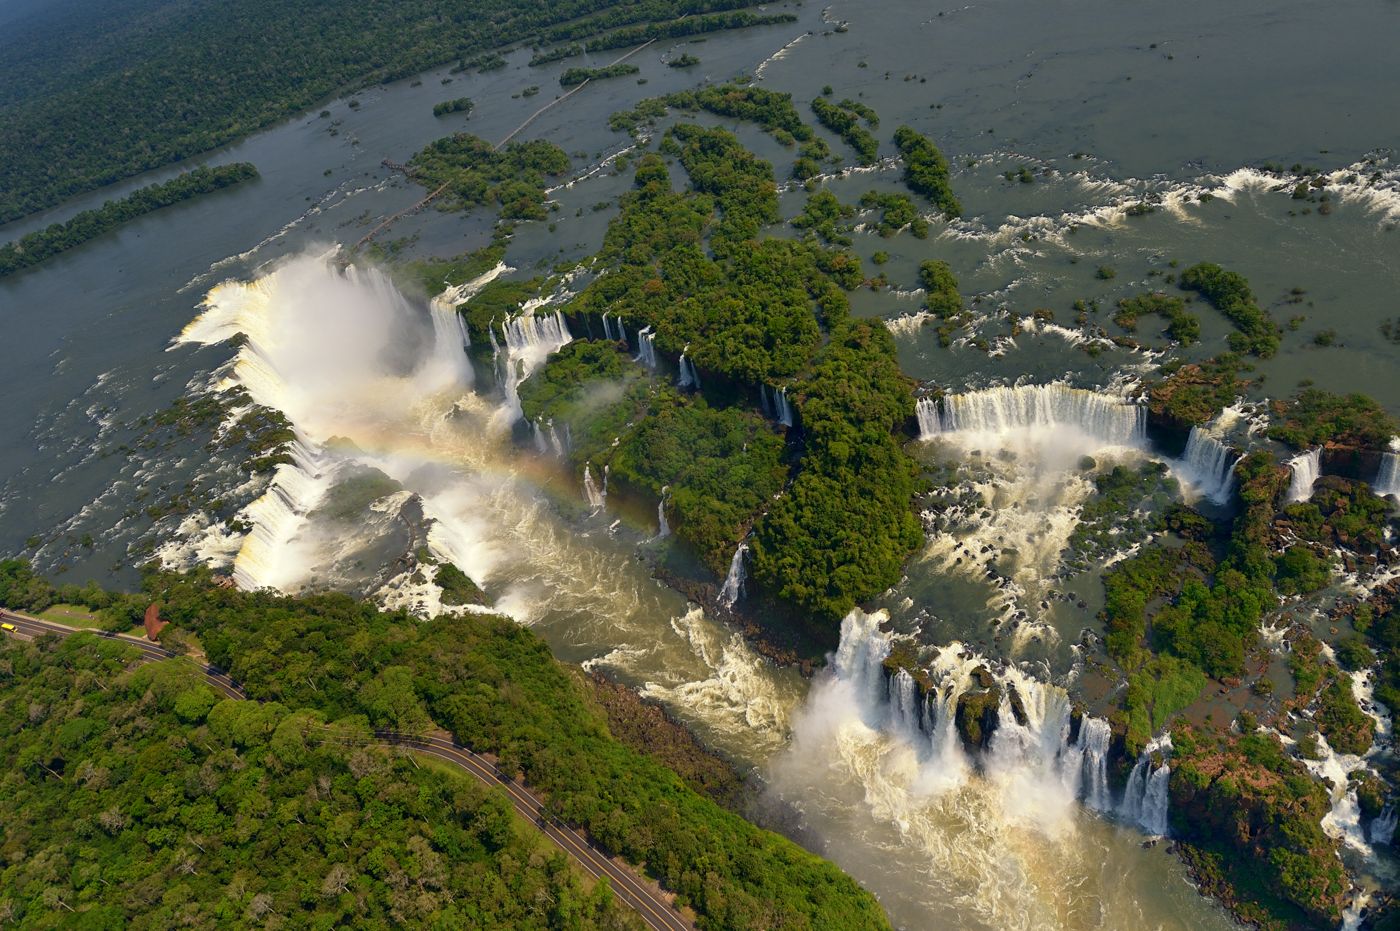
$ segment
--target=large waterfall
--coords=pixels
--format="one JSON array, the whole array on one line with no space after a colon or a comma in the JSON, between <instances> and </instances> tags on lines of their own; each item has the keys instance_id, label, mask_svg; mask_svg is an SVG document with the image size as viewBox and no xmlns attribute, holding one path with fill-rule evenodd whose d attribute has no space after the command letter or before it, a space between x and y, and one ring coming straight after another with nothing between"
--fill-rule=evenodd
<instances>
[{"instance_id":1,"label":"large waterfall","mask_svg":"<svg viewBox=\"0 0 1400 931\"><path fill-rule=\"evenodd\" d=\"M1107 774L1111 731L1106 720L1080 714L1075 734L1075 715L1065 689L1044 682L1015 666L1003 668L957 642L941 647L920 674L928 684L923 701L913 676L904 667L891 672L883 665L892 650L893 636L879 629L888 616L883 611L868 615L856 608L843 620L841 638L829 676L816 685L809 726L830 727L829 716L850 716L911 750L916 768L909 781L913 791L934 797L971 790L983 784L994 788L1004 815L1034 824L1054 834L1057 820L1073 817L1074 803L1108 814L1121 813L1124 820L1151 833L1165 833L1167 766L1151 771L1147 754L1140 760L1121 806L1115 806ZM981 719L978 727L992 727L991 738L984 750L969 752L957 727L959 701L968 695L1000 694L990 720ZM1169 741L1159 741L1149 748L1158 753L1169 747Z\"/></svg>"},{"instance_id":2,"label":"large waterfall","mask_svg":"<svg viewBox=\"0 0 1400 931\"><path fill-rule=\"evenodd\" d=\"M256 403L284 412L293 425L296 438L289 449L293 462L278 465L265 491L238 516L251 526L233 562L233 576L241 588L296 588L318 557L311 546L300 544L308 514L321 503L335 479L340 459L323 445L363 411L391 397L460 392L470 385L471 371L464 350L466 338L454 305L476 281L432 303L427 334L422 308L409 303L378 268L337 267L337 252L292 259L255 283L227 282L209 291L202 313L185 328L175 343L213 344L244 336L224 385L241 384ZM398 351L413 344L416 333L426 345L414 353Z\"/></svg>"},{"instance_id":3,"label":"large waterfall","mask_svg":"<svg viewBox=\"0 0 1400 931\"><path fill-rule=\"evenodd\" d=\"M1313 487L1320 474L1320 464L1321 448L1316 448L1292 458L1288 463L1293 475L1287 493L1287 502L1294 503L1307 501L1312 497Z\"/></svg>"},{"instance_id":4,"label":"large waterfall","mask_svg":"<svg viewBox=\"0 0 1400 931\"><path fill-rule=\"evenodd\" d=\"M1164 734L1147 744L1131 771L1120 810L1121 816L1127 821L1140 827L1149 834L1166 835L1169 828L1168 815L1170 766L1164 761L1157 763L1153 756L1166 756L1172 748L1170 734Z\"/></svg>"},{"instance_id":5,"label":"large waterfall","mask_svg":"<svg viewBox=\"0 0 1400 931\"><path fill-rule=\"evenodd\" d=\"M1228 501L1234 486L1233 468L1237 457L1232 450L1200 426L1192 426L1187 444L1177 468L1178 472L1203 496L1218 504L1223 504Z\"/></svg>"},{"instance_id":6,"label":"large waterfall","mask_svg":"<svg viewBox=\"0 0 1400 931\"><path fill-rule=\"evenodd\" d=\"M922 398L916 402L916 412L920 433L920 439L925 440L931 439L942 432L942 423L940 409L940 402L934 398Z\"/></svg>"},{"instance_id":7,"label":"large waterfall","mask_svg":"<svg viewBox=\"0 0 1400 931\"><path fill-rule=\"evenodd\" d=\"M1380 466L1373 484L1374 493L1381 496L1392 495L1400 496L1400 453L1394 448L1400 439L1392 440L1392 449L1383 454Z\"/></svg>"},{"instance_id":8,"label":"large waterfall","mask_svg":"<svg viewBox=\"0 0 1400 931\"><path fill-rule=\"evenodd\" d=\"M719 602L726 607L732 609L743 593L744 587L745 558L748 551L748 543L741 543L737 548L732 558L727 575L723 583L719 596Z\"/></svg>"},{"instance_id":9,"label":"large waterfall","mask_svg":"<svg viewBox=\"0 0 1400 931\"><path fill-rule=\"evenodd\" d=\"M933 401L921 401L918 410L921 432L926 439L939 434L961 433L990 438L1023 435L1053 444L1067 432L1087 439L1092 446L1137 446L1145 440L1145 409L1113 395L1053 383L1042 385L1005 386L944 396L940 413ZM1065 441L1084 446L1084 440L1069 439Z\"/></svg>"},{"instance_id":10,"label":"large waterfall","mask_svg":"<svg viewBox=\"0 0 1400 931\"><path fill-rule=\"evenodd\" d=\"M1400 810L1393 801L1385 805L1381 812L1370 824L1368 834L1371 845L1384 845L1393 843L1397 824L1397 814Z\"/></svg>"},{"instance_id":11,"label":"large waterfall","mask_svg":"<svg viewBox=\"0 0 1400 931\"><path fill-rule=\"evenodd\" d=\"M505 346L497 351L503 353L501 377L502 388L507 400L507 408L516 420L521 416L518 387L549 355L573 340L561 312L556 311L552 314L538 314L535 307L528 305L521 313L510 318L501 325ZM492 340L495 345L494 323L492 329Z\"/></svg>"},{"instance_id":12,"label":"large waterfall","mask_svg":"<svg viewBox=\"0 0 1400 931\"><path fill-rule=\"evenodd\" d=\"M693 362L688 357L684 350L679 358L677 387L700 390L700 380Z\"/></svg>"},{"instance_id":13,"label":"large waterfall","mask_svg":"<svg viewBox=\"0 0 1400 931\"><path fill-rule=\"evenodd\" d=\"M670 530L665 511L669 486L662 487L660 498L657 505L658 538L664 538L670 536Z\"/></svg>"}]
</instances>

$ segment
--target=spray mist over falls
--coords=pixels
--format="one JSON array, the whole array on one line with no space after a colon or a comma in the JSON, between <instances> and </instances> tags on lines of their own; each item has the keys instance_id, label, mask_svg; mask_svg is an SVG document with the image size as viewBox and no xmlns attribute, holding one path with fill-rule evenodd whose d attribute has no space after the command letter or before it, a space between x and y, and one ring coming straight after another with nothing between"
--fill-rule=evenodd
<instances>
[{"instance_id":1,"label":"spray mist over falls","mask_svg":"<svg viewBox=\"0 0 1400 931\"><path fill-rule=\"evenodd\" d=\"M538 629L563 659L605 667L663 700L714 744L738 758L759 762L786 740L787 711L801 700L802 687L797 673L774 668L729 632L650 577L623 540L568 525L559 515L548 490L564 491L554 456L536 457L512 446L512 401L474 391L455 306L507 268L503 265L423 307L405 299L377 269L337 268L334 253L293 258L254 281L228 281L210 290L201 314L183 331L176 344L213 344L244 336L223 380L245 386L255 402L283 411L296 431L292 463L279 466L264 494L239 516L251 524L232 567L239 586L294 591L356 582L380 603L426 615L471 608L444 606L434 580L438 561L455 565L486 590L495 610ZM532 307L499 329L501 365L512 363L517 379L569 337L559 315ZM563 448L569 439L545 424L547 446ZM390 539L398 549L371 548L368 536Z\"/></svg>"},{"instance_id":2,"label":"spray mist over falls","mask_svg":"<svg viewBox=\"0 0 1400 931\"><path fill-rule=\"evenodd\" d=\"M1013 665L1002 666L955 642L920 663L921 687L906 668L887 669L894 637L880 629L886 614L856 610L846 617L832 666L814 682L807 704L793 717L793 745L773 766L773 789L799 808L824 837L851 837L885 852L882 870L910 873L920 884L919 904L930 927L1051 929L1132 928L1140 916L1134 865L1141 862L1141 833L1117 825L1124 804L1143 811L1142 793L1122 798L1110 787L1107 768L1110 732L1106 721L1073 712L1066 692ZM986 713L992 735L979 750L967 747L955 720L961 698L973 694L1000 696ZM1165 786L1165 768L1150 760L1141 767L1153 786ZM826 852L839 863L847 863L847 844L833 844ZM1185 908L1179 922L1162 927L1193 927ZM1136 828L1139 817L1124 815L1121 822Z\"/></svg>"},{"instance_id":3,"label":"spray mist over falls","mask_svg":"<svg viewBox=\"0 0 1400 931\"><path fill-rule=\"evenodd\" d=\"M650 577L626 540L601 532L592 516L576 527L562 519L547 490L577 501L577 478L562 482L554 455L539 456L510 442L510 405L472 390L460 365L463 343L453 321L407 303L377 271L338 270L323 256L290 261L257 281L220 284L181 341L211 343L246 334L226 378L246 386L257 402L286 412L298 433L297 462L280 467L262 504L284 506L285 523L258 517L235 562L239 585L293 590L317 583L318 569L380 513L388 521L404 511L421 510L425 548L482 584L497 610L537 629L561 659L607 669L664 703L712 745L744 764L772 768L773 786L801 808L806 828L829 842L826 851L883 896L900 923L934 917L956 927L1083 929L1133 926L1140 896L1160 887L1161 864L1148 865L1136 834L1086 816L1078 800L1107 811L1102 731L1090 718L1071 736L1065 692L1010 666L994 673L1009 697L994 713L999 733L985 751L968 752L952 726L958 694L978 681L980 658L955 646L942 650L929 669L940 684L932 704L912 700L908 675L886 680L880 667L890 641L859 611L846 620L836 674L808 689L796 673L760 659L744 641ZM346 478L370 471L390 484L370 506L339 522L325 516ZM421 585L406 571L379 590L380 601L429 614L441 610L428 565ZM516 361L523 362L566 331L541 332L553 315L545 314L531 335L523 327ZM503 329L501 355L517 352ZM734 586L737 594L744 560L739 552ZM600 499L605 476L593 475Z\"/></svg>"}]
</instances>

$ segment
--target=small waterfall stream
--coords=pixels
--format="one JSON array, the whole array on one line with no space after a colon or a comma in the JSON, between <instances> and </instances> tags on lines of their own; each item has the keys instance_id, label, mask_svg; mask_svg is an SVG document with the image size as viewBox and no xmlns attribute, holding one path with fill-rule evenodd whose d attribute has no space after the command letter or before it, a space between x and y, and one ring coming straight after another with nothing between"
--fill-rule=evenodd
<instances>
[{"instance_id":1,"label":"small waterfall stream","mask_svg":"<svg viewBox=\"0 0 1400 931\"><path fill-rule=\"evenodd\" d=\"M605 504L605 495L598 489L591 472L591 463L586 463L583 475L583 486L586 499L590 507L595 511L602 509Z\"/></svg>"},{"instance_id":2,"label":"small waterfall stream","mask_svg":"<svg viewBox=\"0 0 1400 931\"><path fill-rule=\"evenodd\" d=\"M644 364L654 372L657 368L657 359L654 348L654 336L652 327L649 325L638 332L639 352L634 360Z\"/></svg>"},{"instance_id":3,"label":"small waterfall stream","mask_svg":"<svg viewBox=\"0 0 1400 931\"><path fill-rule=\"evenodd\" d=\"M1307 501L1312 497L1313 487L1320 475L1320 464L1321 448L1316 448L1297 456L1289 461L1292 477L1287 494L1288 503L1297 503Z\"/></svg>"},{"instance_id":4,"label":"small waterfall stream","mask_svg":"<svg viewBox=\"0 0 1400 931\"><path fill-rule=\"evenodd\" d=\"M748 549L748 543L740 543L731 560L730 566L719 595L719 601L726 607L732 609L743 594L745 573L745 560Z\"/></svg>"}]
</instances>

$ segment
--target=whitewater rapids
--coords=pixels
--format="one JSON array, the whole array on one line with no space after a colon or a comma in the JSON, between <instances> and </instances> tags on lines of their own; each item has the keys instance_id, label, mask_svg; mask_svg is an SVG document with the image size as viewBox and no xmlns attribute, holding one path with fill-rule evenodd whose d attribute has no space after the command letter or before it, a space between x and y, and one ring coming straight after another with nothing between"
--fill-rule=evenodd
<instances>
[{"instance_id":1,"label":"whitewater rapids","mask_svg":"<svg viewBox=\"0 0 1400 931\"><path fill-rule=\"evenodd\" d=\"M255 524L233 560L238 585L292 591L318 587L330 552L368 523L335 521L325 515L344 474L375 469L395 485L368 509L421 505L431 554L460 567L490 595L494 609L534 628L563 660L609 671L669 708L714 748L767 776L773 793L800 809L802 834L878 894L898 926L1054 929L1227 927L1182 879L1179 866L1162 851L1141 851L1142 835L1089 812L1076 798L1104 798L1088 743L1069 764L1049 763L1036 746L1059 747L1063 691L1022 675L1022 688L1041 697L1033 741L1010 740L989 767L916 748L849 676L825 676L812 685L758 657L743 639L651 578L627 540L605 532L610 515L562 517L583 512L578 477L561 473L557 459L514 447L502 403L473 387L458 323L442 315L450 300L425 308L407 300L375 269L339 269L332 254L298 256L252 281L229 281L214 288L176 346L245 338L222 377L288 417L297 434L296 461L281 468L264 495L271 517L251 507L244 516ZM880 638L875 621L856 612L849 619L841 653L869 657ZM415 589L399 578L380 598L430 615L440 608L427 585ZM532 329L563 339L547 319ZM539 353L526 346L517 361Z\"/></svg>"}]
</instances>

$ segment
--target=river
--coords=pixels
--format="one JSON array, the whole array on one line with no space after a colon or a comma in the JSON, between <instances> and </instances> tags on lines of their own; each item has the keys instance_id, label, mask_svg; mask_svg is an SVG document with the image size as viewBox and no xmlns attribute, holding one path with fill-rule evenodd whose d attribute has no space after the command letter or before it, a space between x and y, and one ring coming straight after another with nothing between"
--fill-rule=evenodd
<instances>
[{"instance_id":1,"label":"river","mask_svg":"<svg viewBox=\"0 0 1400 931\"><path fill-rule=\"evenodd\" d=\"M592 509L571 476L512 441L501 402L421 295L402 295L372 267L341 276L325 258L422 194L382 166L457 128L500 139L549 98L567 62L530 70L521 51L499 72L453 75L443 69L333 102L207 158L256 163L262 180L150 215L0 285L9 337L0 344L0 431L0 552L25 553L60 579L130 582L141 559L233 565L243 585L365 587L389 604L433 608L433 591L396 567L420 545L464 568L501 610L539 632L563 661L601 666L663 703L800 813L802 836L876 893L901 928L1228 928L1228 916L1193 891L1178 863L1107 799L1089 802L1087 749L1067 747L1057 717L1098 592L1097 570L1055 578L1088 485L1078 460L1140 463L1150 456L1133 437L1082 413L1117 404L1162 358L1152 347L1086 353L1069 305L1137 293L1173 266L1208 259L1242 271L1278 317L1305 316L1275 359L1259 364L1268 390L1284 393L1303 377L1332 390L1364 390L1400 410L1399 349L1377 327L1400 313L1400 178L1389 159L1398 131L1369 115L1400 111L1400 86L1390 79L1400 7L1377 0L1334 4L1326 32L1302 3L1128 7L1103 1L1039 4L996 0L940 11L924 3L886 1L792 6L800 22L650 48L635 58L643 78L599 82L541 116L524 135L555 140L574 156L579 182L555 191L557 229L523 224L504 260L519 275L596 252L615 207L592 210L630 186L630 176L590 167L631 143L606 128L608 115L646 96L746 73L805 102L827 82L879 111L884 139L904 121L934 138L949 156L966 218L934 225L930 239L855 237L860 254L890 253L884 270L899 289L913 289L920 260L944 258L977 302L975 329L994 349L938 346L932 327L896 324L901 362L910 374L963 394L981 420L915 445L926 462L979 461L962 487L982 497L961 526L934 528L903 583L879 601L894 627L962 658L1007 661L1043 711L1016 746L994 747L978 766L901 721L868 673L886 638L864 614L848 618L837 662L810 682L757 656L740 638L652 578L643 557L664 545L647 526ZM269 490L207 447L214 425L179 437L141 419L230 383L286 413L301 437L300 460ZM486 243L490 218L428 212L403 220L389 236L418 236L409 253L454 255ZM252 501L253 543L164 504L181 495ZM1303 212L1284 176L1254 168L1267 160L1337 172L1331 213ZM1057 387L1050 419L992 417L988 388L1017 381ZM169 173L162 171L1 229L4 240ZM858 313L896 319L918 308L918 298L866 291L854 297ZM830 180L843 202L873 188L898 190L897 167ZM1005 582L990 582L954 561L969 547L996 546ZM1011 336L1004 308L1054 310L1054 323ZM781 171L791 156L750 125L728 125ZM433 118L433 103L466 94L478 103L470 118ZM685 50L703 59L698 69L668 69L663 60ZM1203 309L1204 342L1219 341L1226 324ZM1338 334L1331 348L1312 341L1323 327ZM788 191L782 206L795 214L803 195ZM250 337L237 351L221 340L237 332ZM1027 167L1033 182L1005 179Z\"/></svg>"}]
</instances>

